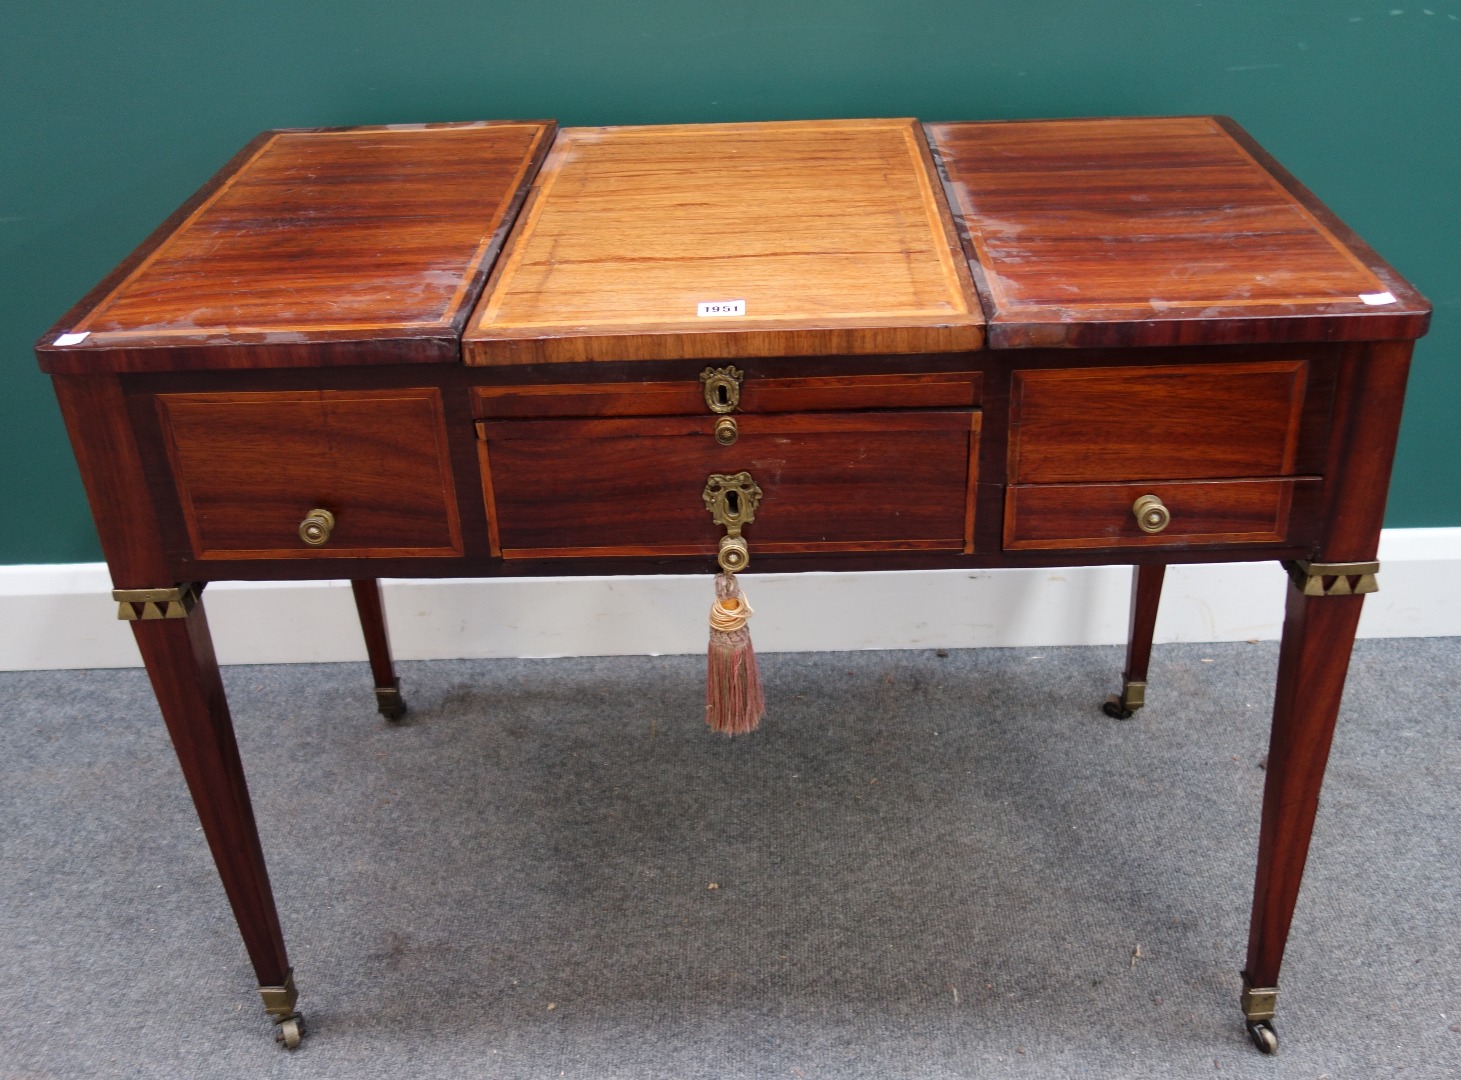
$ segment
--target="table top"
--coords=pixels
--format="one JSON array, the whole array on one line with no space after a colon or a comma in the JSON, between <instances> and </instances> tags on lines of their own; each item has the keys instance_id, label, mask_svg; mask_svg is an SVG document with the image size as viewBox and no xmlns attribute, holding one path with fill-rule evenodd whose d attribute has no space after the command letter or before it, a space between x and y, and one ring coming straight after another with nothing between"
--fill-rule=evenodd
<instances>
[{"instance_id":1,"label":"table top","mask_svg":"<svg viewBox=\"0 0 1461 1080\"><path fill-rule=\"evenodd\" d=\"M1229 119L1193 117L934 123L889 119L557 129L552 120L268 131L252 142L37 343L42 369L58 374L416 363L499 365L544 362L946 354L989 348L1112 347L1413 339L1426 331L1430 310L1422 297Z\"/></svg>"},{"instance_id":2,"label":"table top","mask_svg":"<svg viewBox=\"0 0 1461 1080\"><path fill-rule=\"evenodd\" d=\"M1424 333L1430 309L1422 297L1233 122L1221 116L933 123L927 129L944 173L989 320L991 347L1124 346L1414 338Z\"/></svg>"},{"instance_id":3,"label":"table top","mask_svg":"<svg viewBox=\"0 0 1461 1080\"><path fill-rule=\"evenodd\" d=\"M51 331L37 348L48 371L159 370L177 367L256 367L459 360L459 333L556 127L553 122L531 121L272 131L257 137Z\"/></svg>"},{"instance_id":4,"label":"table top","mask_svg":"<svg viewBox=\"0 0 1461 1080\"><path fill-rule=\"evenodd\" d=\"M467 364L616 359L659 359L962 351L979 347L983 320L924 138L916 120L897 119L564 129L463 338ZM707 313L706 303L740 313Z\"/></svg>"}]
</instances>

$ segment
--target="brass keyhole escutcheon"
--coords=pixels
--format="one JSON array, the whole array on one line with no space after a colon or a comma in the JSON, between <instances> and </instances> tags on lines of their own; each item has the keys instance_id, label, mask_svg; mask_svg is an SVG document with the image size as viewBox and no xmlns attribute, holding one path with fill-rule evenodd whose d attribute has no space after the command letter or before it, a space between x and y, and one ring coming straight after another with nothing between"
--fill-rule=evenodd
<instances>
[{"instance_id":1,"label":"brass keyhole escutcheon","mask_svg":"<svg viewBox=\"0 0 1461 1080\"><path fill-rule=\"evenodd\" d=\"M748 544L741 534L744 526L754 521L756 511L762 497L762 490L747 471L732 475L714 474L708 477L703 494L703 500L715 523L726 528L727 534L721 539L718 555L719 565L728 573L737 573L749 564Z\"/></svg>"},{"instance_id":2,"label":"brass keyhole escutcheon","mask_svg":"<svg viewBox=\"0 0 1461 1080\"><path fill-rule=\"evenodd\" d=\"M1132 511L1137 520L1138 526L1144 533L1152 535L1160 533L1167 528L1171 521L1171 513L1158 496L1149 494L1140 497L1134 502Z\"/></svg>"},{"instance_id":3,"label":"brass keyhole escutcheon","mask_svg":"<svg viewBox=\"0 0 1461 1080\"><path fill-rule=\"evenodd\" d=\"M733 366L722 368L707 368L701 372L700 377L703 387L704 398L708 408L714 413L725 414L733 412L739 405L743 372Z\"/></svg>"},{"instance_id":4,"label":"brass keyhole escutcheon","mask_svg":"<svg viewBox=\"0 0 1461 1080\"><path fill-rule=\"evenodd\" d=\"M312 509L299 526L298 533L301 540L308 545L316 547L323 546L329 539L335 524L334 515L325 508Z\"/></svg>"},{"instance_id":5,"label":"brass keyhole escutcheon","mask_svg":"<svg viewBox=\"0 0 1461 1080\"><path fill-rule=\"evenodd\" d=\"M714 437L718 444L725 446L733 445L738 439L738 426L735 417L723 416L717 420L714 429Z\"/></svg>"}]
</instances>

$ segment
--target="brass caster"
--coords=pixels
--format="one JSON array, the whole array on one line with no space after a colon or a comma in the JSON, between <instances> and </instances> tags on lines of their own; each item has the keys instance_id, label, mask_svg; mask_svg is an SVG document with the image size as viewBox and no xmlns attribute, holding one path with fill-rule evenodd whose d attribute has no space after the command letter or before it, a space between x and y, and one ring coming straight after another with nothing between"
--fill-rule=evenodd
<instances>
[{"instance_id":1,"label":"brass caster","mask_svg":"<svg viewBox=\"0 0 1461 1080\"><path fill-rule=\"evenodd\" d=\"M1278 1037L1270 1021L1250 1021L1246 1023L1247 1030L1256 1048L1267 1056L1276 1053L1278 1046Z\"/></svg>"},{"instance_id":2,"label":"brass caster","mask_svg":"<svg viewBox=\"0 0 1461 1080\"><path fill-rule=\"evenodd\" d=\"M407 713L407 706L398 686L380 687L374 690L380 714L392 723L400 721Z\"/></svg>"},{"instance_id":3,"label":"brass caster","mask_svg":"<svg viewBox=\"0 0 1461 1080\"><path fill-rule=\"evenodd\" d=\"M1133 715L1133 710L1126 707L1120 695L1110 695L1102 706L1102 710L1108 717L1119 720L1130 719Z\"/></svg>"},{"instance_id":4,"label":"brass caster","mask_svg":"<svg viewBox=\"0 0 1461 1080\"><path fill-rule=\"evenodd\" d=\"M299 1012L275 1021L278 1027L275 1036L275 1040L288 1050L294 1050L298 1048L305 1032L304 1017Z\"/></svg>"}]
</instances>

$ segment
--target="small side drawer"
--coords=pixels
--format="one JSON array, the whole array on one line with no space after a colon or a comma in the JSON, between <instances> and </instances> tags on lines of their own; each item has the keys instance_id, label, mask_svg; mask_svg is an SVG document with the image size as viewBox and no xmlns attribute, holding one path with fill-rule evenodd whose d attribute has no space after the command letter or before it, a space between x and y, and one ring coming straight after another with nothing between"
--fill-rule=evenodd
<instances>
[{"instance_id":1,"label":"small side drawer","mask_svg":"<svg viewBox=\"0 0 1461 1080\"><path fill-rule=\"evenodd\" d=\"M1173 548L1212 544L1304 542L1322 482L1314 478L1096 484L1015 485L1007 490L1004 529L1004 547L1008 550L1091 548ZM1143 533L1132 510L1137 498L1154 494L1170 512L1170 523L1158 534Z\"/></svg>"},{"instance_id":2,"label":"small side drawer","mask_svg":"<svg viewBox=\"0 0 1461 1080\"><path fill-rule=\"evenodd\" d=\"M1308 362L1297 359L1260 362L1022 370L1012 373L1008 482L1030 484L1139 480L1154 477L1176 480L1281 476L1318 471L1318 463L1306 470L1299 463Z\"/></svg>"},{"instance_id":3,"label":"small side drawer","mask_svg":"<svg viewBox=\"0 0 1461 1080\"><path fill-rule=\"evenodd\" d=\"M387 390L162 394L155 399L176 488L194 554L199 559L294 559L298 558L461 556L462 544L440 390L426 387ZM324 542L314 547L299 536L302 523L315 510L327 510L334 521Z\"/></svg>"}]
</instances>

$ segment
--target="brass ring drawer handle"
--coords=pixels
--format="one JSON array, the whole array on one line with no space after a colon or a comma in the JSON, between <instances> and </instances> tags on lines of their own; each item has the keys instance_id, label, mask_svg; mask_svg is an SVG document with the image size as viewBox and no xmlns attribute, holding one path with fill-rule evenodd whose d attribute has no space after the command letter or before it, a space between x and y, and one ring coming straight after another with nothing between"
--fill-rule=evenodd
<instances>
[{"instance_id":1,"label":"brass ring drawer handle","mask_svg":"<svg viewBox=\"0 0 1461 1080\"><path fill-rule=\"evenodd\" d=\"M299 537L306 544L316 547L323 546L329 539L335 523L334 515L329 511L319 507L310 511L301 523L298 530Z\"/></svg>"},{"instance_id":2,"label":"brass ring drawer handle","mask_svg":"<svg viewBox=\"0 0 1461 1080\"><path fill-rule=\"evenodd\" d=\"M1146 534L1155 535L1165 530L1171 522L1171 513L1158 496L1149 494L1139 497L1133 504L1132 511L1141 530Z\"/></svg>"},{"instance_id":3,"label":"brass ring drawer handle","mask_svg":"<svg viewBox=\"0 0 1461 1080\"><path fill-rule=\"evenodd\" d=\"M724 571L733 574L745 569L749 562L749 551L747 543L743 537L726 535L721 539L717 555L717 561Z\"/></svg>"}]
</instances>

